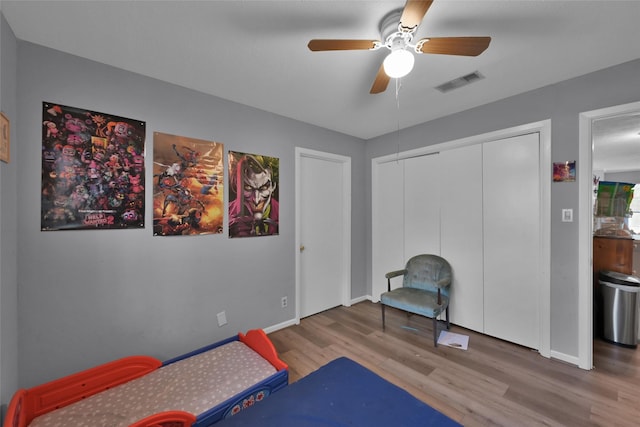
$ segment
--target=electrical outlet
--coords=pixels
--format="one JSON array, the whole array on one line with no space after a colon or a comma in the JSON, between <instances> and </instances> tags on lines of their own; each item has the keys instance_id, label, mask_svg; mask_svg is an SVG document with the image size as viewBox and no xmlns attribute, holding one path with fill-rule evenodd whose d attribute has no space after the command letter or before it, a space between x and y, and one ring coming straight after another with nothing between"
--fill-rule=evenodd
<instances>
[{"instance_id":1,"label":"electrical outlet","mask_svg":"<svg viewBox=\"0 0 640 427\"><path fill-rule=\"evenodd\" d=\"M282 308L286 308L288 304L288 301L287 296L283 296L285 297L282 297L281 302L281 306Z\"/></svg>"},{"instance_id":2,"label":"electrical outlet","mask_svg":"<svg viewBox=\"0 0 640 427\"><path fill-rule=\"evenodd\" d=\"M225 311L223 311L217 314L218 326L220 327L227 324L226 314Z\"/></svg>"}]
</instances>

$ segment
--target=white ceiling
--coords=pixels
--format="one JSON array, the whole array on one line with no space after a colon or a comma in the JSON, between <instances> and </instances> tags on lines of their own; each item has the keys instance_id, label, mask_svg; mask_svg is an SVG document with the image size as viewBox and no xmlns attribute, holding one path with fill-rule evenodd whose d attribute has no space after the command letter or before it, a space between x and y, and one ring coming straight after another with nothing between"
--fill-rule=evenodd
<instances>
[{"instance_id":1,"label":"white ceiling","mask_svg":"<svg viewBox=\"0 0 640 427\"><path fill-rule=\"evenodd\" d=\"M592 126L593 148L593 169L607 173L636 171L640 170L640 111L632 113L598 120L594 121Z\"/></svg>"},{"instance_id":2,"label":"white ceiling","mask_svg":"<svg viewBox=\"0 0 640 427\"><path fill-rule=\"evenodd\" d=\"M385 93L373 95L368 93L385 51L309 52L307 42L313 38L379 39L379 22L388 12L404 6L404 1L316 1L306 0L284 1L22 1L2 0L0 7L17 38L83 57L360 138L367 139L597 70L640 58L640 1L613 1L435 0L413 39L429 36L492 36L491 46L477 58L440 55L418 55L413 73L402 79L397 100L394 79ZM443 95L433 87L477 70L487 78Z\"/></svg>"}]
</instances>

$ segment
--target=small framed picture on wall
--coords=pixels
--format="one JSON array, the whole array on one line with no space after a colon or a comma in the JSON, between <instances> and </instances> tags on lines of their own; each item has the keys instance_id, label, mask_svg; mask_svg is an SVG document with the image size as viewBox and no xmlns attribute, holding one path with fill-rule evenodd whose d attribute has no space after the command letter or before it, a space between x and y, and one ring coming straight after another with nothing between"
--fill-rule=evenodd
<instances>
[{"instance_id":1,"label":"small framed picture on wall","mask_svg":"<svg viewBox=\"0 0 640 427\"><path fill-rule=\"evenodd\" d=\"M9 163L10 159L10 122L8 118L4 113L0 112L0 160Z\"/></svg>"}]
</instances>

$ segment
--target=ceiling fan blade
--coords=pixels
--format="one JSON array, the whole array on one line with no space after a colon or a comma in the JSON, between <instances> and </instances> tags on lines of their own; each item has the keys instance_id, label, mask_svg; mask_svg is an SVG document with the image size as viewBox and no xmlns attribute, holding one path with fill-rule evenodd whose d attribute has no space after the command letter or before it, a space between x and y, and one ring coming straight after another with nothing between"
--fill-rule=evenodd
<instances>
[{"instance_id":1,"label":"ceiling fan blade","mask_svg":"<svg viewBox=\"0 0 640 427\"><path fill-rule=\"evenodd\" d=\"M443 37L439 38L425 38L417 42L417 48L421 53L436 54L458 55L467 56L477 56L486 50L490 43L492 37Z\"/></svg>"},{"instance_id":2,"label":"ceiling fan blade","mask_svg":"<svg viewBox=\"0 0 640 427\"><path fill-rule=\"evenodd\" d=\"M427 11L432 4L432 0L423 1L419 0L408 0L401 15L400 24L401 28L406 31L410 31L418 26L422 21Z\"/></svg>"},{"instance_id":3,"label":"ceiling fan blade","mask_svg":"<svg viewBox=\"0 0 640 427\"><path fill-rule=\"evenodd\" d=\"M386 90L390 80L390 77L385 73L383 63L381 65L375 79L370 91L370 94L375 94L383 92Z\"/></svg>"},{"instance_id":4,"label":"ceiling fan blade","mask_svg":"<svg viewBox=\"0 0 640 427\"><path fill-rule=\"evenodd\" d=\"M313 39L308 44L308 48L312 51L323 51L346 50L366 50L373 49L377 40L370 40L326 39Z\"/></svg>"}]
</instances>

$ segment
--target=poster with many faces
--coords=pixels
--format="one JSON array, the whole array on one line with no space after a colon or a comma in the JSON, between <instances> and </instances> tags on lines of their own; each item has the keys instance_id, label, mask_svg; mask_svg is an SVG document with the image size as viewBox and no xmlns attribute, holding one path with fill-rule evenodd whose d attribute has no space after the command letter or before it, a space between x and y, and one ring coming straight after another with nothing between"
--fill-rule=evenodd
<instances>
[{"instance_id":1,"label":"poster with many faces","mask_svg":"<svg viewBox=\"0 0 640 427\"><path fill-rule=\"evenodd\" d=\"M41 231L84 229L114 229L143 228L145 213L145 122L138 120L100 112L43 101L42 113Z\"/></svg>"}]
</instances>

